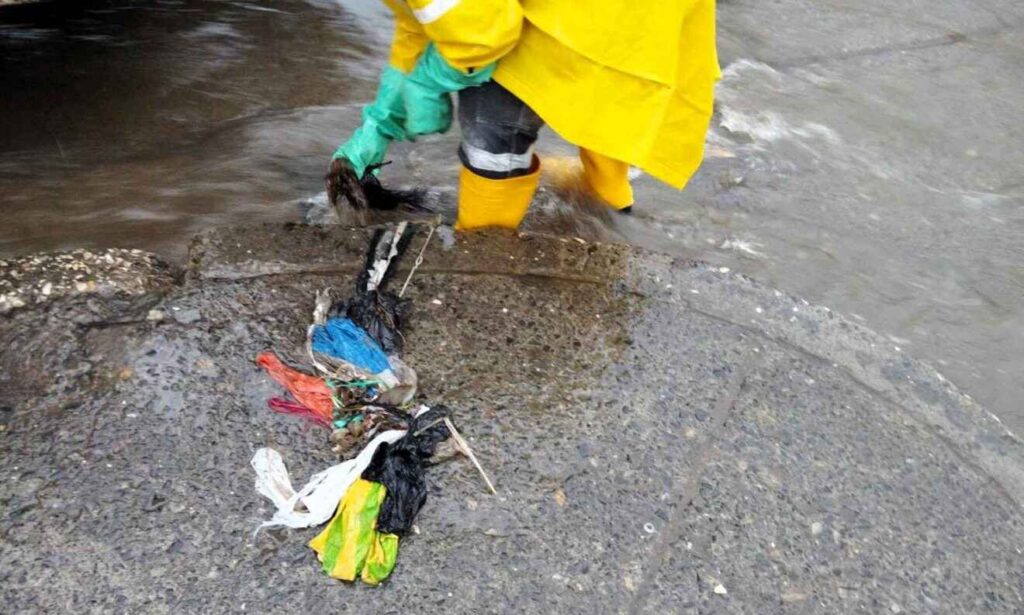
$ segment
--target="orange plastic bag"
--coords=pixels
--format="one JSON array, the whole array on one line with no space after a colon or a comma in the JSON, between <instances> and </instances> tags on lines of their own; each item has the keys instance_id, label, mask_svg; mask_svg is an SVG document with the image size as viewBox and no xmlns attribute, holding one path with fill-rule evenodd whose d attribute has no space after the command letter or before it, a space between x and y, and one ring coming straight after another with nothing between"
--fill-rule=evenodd
<instances>
[{"instance_id":1,"label":"orange plastic bag","mask_svg":"<svg viewBox=\"0 0 1024 615\"><path fill-rule=\"evenodd\" d=\"M274 353L267 351L258 355L256 362L265 369L272 378L284 387L302 404L324 418L329 424L333 417L333 407L332 392L325 382L320 378L303 373L286 366Z\"/></svg>"}]
</instances>

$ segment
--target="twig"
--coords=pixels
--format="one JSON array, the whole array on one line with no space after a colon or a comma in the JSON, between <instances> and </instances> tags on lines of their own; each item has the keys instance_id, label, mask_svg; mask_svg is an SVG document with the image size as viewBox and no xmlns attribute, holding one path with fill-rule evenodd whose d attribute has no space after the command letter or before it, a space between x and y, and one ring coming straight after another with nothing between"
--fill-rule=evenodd
<instances>
[{"instance_id":1,"label":"twig","mask_svg":"<svg viewBox=\"0 0 1024 615\"><path fill-rule=\"evenodd\" d=\"M413 435L418 436L422 434L427 430L443 422L443 419L438 419L416 431Z\"/></svg>"},{"instance_id":2,"label":"twig","mask_svg":"<svg viewBox=\"0 0 1024 615\"><path fill-rule=\"evenodd\" d=\"M444 417L444 421L452 436L462 451L470 460L475 466L480 473L486 483L492 494L497 495L496 489L478 461L472 450L466 442L460 435L451 421L448 417Z\"/></svg>"}]
</instances>

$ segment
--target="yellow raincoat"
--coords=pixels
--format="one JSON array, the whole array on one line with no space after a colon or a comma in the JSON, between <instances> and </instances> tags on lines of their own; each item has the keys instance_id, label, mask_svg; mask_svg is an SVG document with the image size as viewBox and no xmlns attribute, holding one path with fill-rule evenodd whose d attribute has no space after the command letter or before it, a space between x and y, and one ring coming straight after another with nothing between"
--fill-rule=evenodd
<instances>
[{"instance_id":1,"label":"yellow raincoat","mask_svg":"<svg viewBox=\"0 0 1024 615\"><path fill-rule=\"evenodd\" d=\"M409 70L426 44L432 40L446 61L464 71L501 59L493 78L531 107L552 129L573 144L613 159L629 163L680 189L700 165L707 127L712 111L714 82L720 77L715 44L715 0L595 0L587 3L576 0L384 0L396 12L397 24L390 62L400 70Z\"/></svg>"}]
</instances>

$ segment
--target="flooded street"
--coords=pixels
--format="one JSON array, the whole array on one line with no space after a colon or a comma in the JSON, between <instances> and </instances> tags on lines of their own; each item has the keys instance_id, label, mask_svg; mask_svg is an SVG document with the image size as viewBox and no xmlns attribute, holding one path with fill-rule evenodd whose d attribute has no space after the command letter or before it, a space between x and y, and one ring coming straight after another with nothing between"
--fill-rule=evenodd
<instances>
[{"instance_id":1,"label":"flooded street","mask_svg":"<svg viewBox=\"0 0 1024 615\"><path fill-rule=\"evenodd\" d=\"M683 194L642 177L638 180L636 216L600 222L608 237L714 263L846 314L889 337L893 346L931 363L1015 430L1024 434L1024 152L1024 62L1023 9L1010 2L988 0L979 10L945 2L923 19L914 7L869 2L858 9L822 5L820 16L725 2L720 5L720 47L724 73L705 166ZM192 234L209 226L302 219L295 202L318 194L329 154L357 123L360 106L372 97L390 37L389 15L375 2L183 2L87 2L6 9L0 25L0 206L0 256L74 247L137 246L181 261ZM457 134L393 149L400 181L454 187ZM873 21L902 11L901 27L886 31ZM547 134L543 147L563 152L565 146Z\"/></svg>"},{"instance_id":2,"label":"flooded street","mask_svg":"<svg viewBox=\"0 0 1024 615\"><path fill-rule=\"evenodd\" d=\"M283 211L283 203L320 189L323 167L363 102L373 95L378 71L390 37L386 12L369 3L365 14L341 11L336 4L187 2L85 2L76 7L20 7L0 28L0 86L6 93L0 106L5 121L0 126L0 201L7 222L0 233L0 254L80 246L143 246L180 260L191 234L212 224L291 219L295 211Z\"/></svg>"}]
</instances>

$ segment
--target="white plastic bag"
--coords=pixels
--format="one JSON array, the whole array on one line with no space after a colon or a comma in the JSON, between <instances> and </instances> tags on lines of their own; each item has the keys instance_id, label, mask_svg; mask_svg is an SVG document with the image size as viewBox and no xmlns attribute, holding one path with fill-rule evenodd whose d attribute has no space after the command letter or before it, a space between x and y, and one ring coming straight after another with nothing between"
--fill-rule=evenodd
<instances>
[{"instance_id":1,"label":"white plastic bag","mask_svg":"<svg viewBox=\"0 0 1024 615\"><path fill-rule=\"evenodd\" d=\"M321 525L330 519L347 490L363 472L369 464L378 447L384 442L393 443L407 434L405 430L392 430L381 433L371 440L355 458L330 467L312 476L305 486L297 492L293 490L287 470L279 453L273 449L263 448L257 450L250 462L256 473L255 489L273 502L277 510L272 519L260 525L257 530L267 527L283 526L293 528L301 528Z\"/></svg>"}]
</instances>

